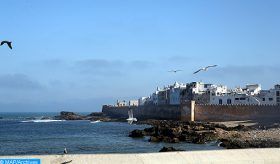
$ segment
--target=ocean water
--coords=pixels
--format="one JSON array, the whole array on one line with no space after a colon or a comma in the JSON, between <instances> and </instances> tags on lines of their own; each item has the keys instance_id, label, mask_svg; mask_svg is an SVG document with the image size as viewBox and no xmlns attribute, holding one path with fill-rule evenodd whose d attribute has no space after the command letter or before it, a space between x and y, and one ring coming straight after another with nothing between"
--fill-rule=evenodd
<instances>
[{"instance_id":1,"label":"ocean water","mask_svg":"<svg viewBox=\"0 0 280 164\"><path fill-rule=\"evenodd\" d=\"M148 125L130 125L126 123L116 122L104 122L92 123L89 121L39 121L37 120L45 116L51 117L59 114L57 113L0 113L0 133L0 155L49 154L62 154L65 147L67 148L69 154L80 154L103 153L140 153L157 152L164 146L172 146L175 148L181 149L189 151L194 150L202 150L223 149L217 146L217 143L211 143L203 145L196 144L182 143L173 144L167 143L152 143L148 142L148 137L137 139L135 139L128 137L129 132L135 129L143 129L150 126ZM32 121L35 117L37 121Z\"/></svg>"}]
</instances>

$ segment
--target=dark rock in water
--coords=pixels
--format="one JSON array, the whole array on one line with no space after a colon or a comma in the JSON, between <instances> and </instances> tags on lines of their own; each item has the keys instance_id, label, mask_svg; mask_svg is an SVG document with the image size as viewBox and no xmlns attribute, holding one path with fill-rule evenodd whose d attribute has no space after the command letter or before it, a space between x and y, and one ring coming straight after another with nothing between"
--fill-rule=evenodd
<instances>
[{"instance_id":1,"label":"dark rock in water","mask_svg":"<svg viewBox=\"0 0 280 164\"><path fill-rule=\"evenodd\" d=\"M3 119L3 117L0 117L0 119Z\"/></svg>"},{"instance_id":2,"label":"dark rock in water","mask_svg":"<svg viewBox=\"0 0 280 164\"><path fill-rule=\"evenodd\" d=\"M170 152L179 151L183 151L185 150L177 149L176 149L172 147L164 147L158 152Z\"/></svg>"},{"instance_id":3,"label":"dark rock in water","mask_svg":"<svg viewBox=\"0 0 280 164\"><path fill-rule=\"evenodd\" d=\"M136 138L144 137L144 132L141 130L136 130L138 129L134 130L131 132L130 131L129 137Z\"/></svg>"},{"instance_id":4,"label":"dark rock in water","mask_svg":"<svg viewBox=\"0 0 280 164\"><path fill-rule=\"evenodd\" d=\"M158 137L154 136L151 136L149 140L149 142L159 142L163 139L162 138L157 136Z\"/></svg>"},{"instance_id":5,"label":"dark rock in water","mask_svg":"<svg viewBox=\"0 0 280 164\"><path fill-rule=\"evenodd\" d=\"M85 120L86 118L85 116L79 115L73 112L62 111L61 113L60 111L60 115L55 117L55 119L64 120Z\"/></svg>"},{"instance_id":6,"label":"dark rock in water","mask_svg":"<svg viewBox=\"0 0 280 164\"><path fill-rule=\"evenodd\" d=\"M101 112L93 112L87 116L93 117L91 116L96 116L100 117L101 116L105 116L105 114Z\"/></svg>"},{"instance_id":7,"label":"dark rock in water","mask_svg":"<svg viewBox=\"0 0 280 164\"><path fill-rule=\"evenodd\" d=\"M146 135L150 135L151 136L156 135L156 128L155 127L151 127L149 128L145 128L144 131Z\"/></svg>"}]
</instances>

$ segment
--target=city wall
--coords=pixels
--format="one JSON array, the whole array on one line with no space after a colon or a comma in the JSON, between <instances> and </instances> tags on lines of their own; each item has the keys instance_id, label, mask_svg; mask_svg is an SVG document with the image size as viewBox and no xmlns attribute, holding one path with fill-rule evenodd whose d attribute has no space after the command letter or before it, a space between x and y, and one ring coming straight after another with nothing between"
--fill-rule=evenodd
<instances>
[{"instance_id":1,"label":"city wall","mask_svg":"<svg viewBox=\"0 0 280 164\"><path fill-rule=\"evenodd\" d=\"M265 121L269 121L280 122L280 106L274 105L209 105L197 104L193 101L182 105L148 105L136 107L123 107L103 106L102 112L114 118L128 118L128 109L133 109L133 113L136 118L140 120L147 119L162 119L171 120L194 121L231 121L246 120Z\"/></svg>"},{"instance_id":2,"label":"city wall","mask_svg":"<svg viewBox=\"0 0 280 164\"><path fill-rule=\"evenodd\" d=\"M206 105L196 104L194 107L194 120L199 121L223 121L242 120L246 120L265 121L275 121L279 122L280 120L280 106L274 105Z\"/></svg>"},{"instance_id":3,"label":"city wall","mask_svg":"<svg viewBox=\"0 0 280 164\"><path fill-rule=\"evenodd\" d=\"M129 106L120 107L108 106L104 105L102 108L102 112L109 116L113 117L114 118L128 118L128 111L129 109L133 109L134 118L135 117L138 119L162 119L179 120L181 115L181 107L178 105L148 105L136 107L135 106L127 107Z\"/></svg>"}]
</instances>

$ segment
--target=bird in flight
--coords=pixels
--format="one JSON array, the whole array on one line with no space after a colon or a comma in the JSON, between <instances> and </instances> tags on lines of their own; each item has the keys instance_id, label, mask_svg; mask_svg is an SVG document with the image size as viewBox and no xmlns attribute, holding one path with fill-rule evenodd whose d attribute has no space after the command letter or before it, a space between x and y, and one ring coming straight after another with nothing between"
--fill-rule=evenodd
<instances>
[{"instance_id":1,"label":"bird in flight","mask_svg":"<svg viewBox=\"0 0 280 164\"><path fill-rule=\"evenodd\" d=\"M171 71L167 71L170 72L176 73L183 70L169 70Z\"/></svg>"},{"instance_id":2,"label":"bird in flight","mask_svg":"<svg viewBox=\"0 0 280 164\"><path fill-rule=\"evenodd\" d=\"M218 65L210 65L206 67L204 67L194 72L193 74L196 74L201 71L208 71L208 69L212 67L216 67Z\"/></svg>"},{"instance_id":3,"label":"bird in flight","mask_svg":"<svg viewBox=\"0 0 280 164\"><path fill-rule=\"evenodd\" d=\"M5 44L7 44L10 49L12 49L12 42L8 41L2 41L0 44L1 46Z\"/></svg>"}]
</instances>

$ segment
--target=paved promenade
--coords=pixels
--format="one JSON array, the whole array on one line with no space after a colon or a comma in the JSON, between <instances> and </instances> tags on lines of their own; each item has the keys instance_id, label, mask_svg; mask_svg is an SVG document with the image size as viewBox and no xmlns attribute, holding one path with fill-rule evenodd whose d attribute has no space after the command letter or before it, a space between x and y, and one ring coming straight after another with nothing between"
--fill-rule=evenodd
<instances>
[{"instance_id":1,"label":"paved promenade","mask_svg":"<svg viewBox=\"0 0 280 164\"><path fill-rule=\"evenodd\" d=\"M224 164L234 163L239 164L248 164L246 163L255 164L265 164L269 163L278 164L280 163L280 148L268 148L266 149L248 149L230 150L198 151L176 152L159 153L129 154L93 154L81 155L77 154L73 155L49 155L15 156L0 156L0 159L9 158L25 158L34 158L41 159L41 164L61 164L65 163L74 164L114 164L118 163L141 164L168 164L172 163L181 164L217 164L215 163Z\"/></svg>"}]
</instances>

